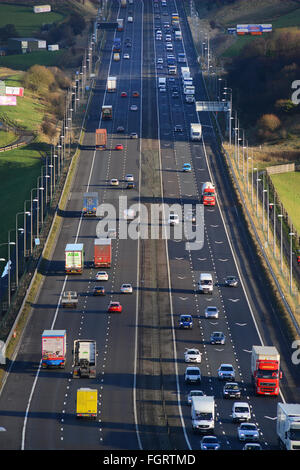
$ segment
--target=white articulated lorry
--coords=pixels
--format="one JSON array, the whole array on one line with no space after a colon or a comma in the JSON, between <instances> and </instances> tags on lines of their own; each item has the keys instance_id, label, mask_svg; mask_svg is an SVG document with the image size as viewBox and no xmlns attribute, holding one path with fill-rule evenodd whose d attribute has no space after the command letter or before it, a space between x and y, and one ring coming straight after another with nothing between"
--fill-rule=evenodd
<instances>
[{"instance_id":1,"label":"white articulated lorry","mask_svg":"<svg viewBox=\"0 0 300 470\"><path fill-rule=\"evenodd\" d=\"M78 339L74 341L73 358L73 377L76 378L86 377L87 378L96 378L96 359L97 355L96 346L96 340L80 340Z\"/></svg>"},{"instance_id":2,"label":"white articulated lorry","mask_svg":"<svg viewBox=\"0 0 300 470\"><path fill-rule=\"evenodd\" d=\"M210 433L214 432L215 418L215 401L213 396L193 396L192 398L191 409L192 427L195 432Z\"/></svg>"},{"instance_id":3,"label":"white articulated lorry","mask_svg":"<svg viewBox=\"0 0 300 470\"><path fill-rule=\"evenodd\" d=\"M289 450L300 450L300 404L277 403L277 433L279 445L282 449Z\"/></svg>"}]
</instances>

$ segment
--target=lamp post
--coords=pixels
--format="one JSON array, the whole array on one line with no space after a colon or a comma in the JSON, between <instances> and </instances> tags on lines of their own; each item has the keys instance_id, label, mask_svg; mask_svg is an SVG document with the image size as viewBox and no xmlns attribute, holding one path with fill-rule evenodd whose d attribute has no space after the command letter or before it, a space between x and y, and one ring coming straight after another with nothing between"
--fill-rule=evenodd
<instances>
[{"instance_id":1,"label":"lamp post","mask_svg":"<svg viewBox=\"0 0 300 470\"><path fill-rule=\"evenodd\" d=\"M292 295L292 238L295 234L294 232L290 232L289 234L290 238L290 292Z\"/></svg>"},{"instance_id":2,"label":"lamp post","mask_svg":"<svg viewBox=\"0 0 300 470\"><path fill-rule=\"evenodd\" d=\"M23 213L25 212L18 212L16 215L16 227L15 225L16 233L15 243L16 247L16 286L18 286L19 272L19 262L18 243L19 233L17 232L22 232L24 235L24 239L26 235L26 228L19 228L18 225L18 216L21 215L31 215L31 213L29 212Z\"/></svg>"},{"instance_id":3,"label":"lamp post","mask_svg":"<svg viewBox=\"0 0 300 470\"><path fill-rule=\"evenodd\" d=\"M259 199L258 190L258 184L261 180L261 178L258 178L258 170L257 168L257 173L256 177L257 175L256 182L256 215L258 219L258 197Z\"/></svg>"},{"instance_id":4,"label":"lamp post","mask_svg":"<svg viewBox=\"0 0 300 470\"><path fill-rule=\"evenodd\" d=\"M10 235L11 229L8 233L8 242L0 244L3 245L8 245L8 257L7 261L8 279L8 307L10 306L11 300L11 272L10 274L11 269L10 250L10 246L14 246L15 244L15 242L11 242L10 239Z\"/></svg>"},{"instance_id":5,"label":"lamp post","mask_svg":"<svg viewBox=\"0 0 300 470\"><path fill-rule=\"evenodd\" d=\"M278 216L280 219L281 224L280 225L280 262L281 272L283 272L283 250L282 233L282 224L283 214L278 214Z\"/></svg>"},{"instance_id":6,"label":"lamp post","mask_svg":"<svg viewBox=\"0 0 300 470\"><path fill-rule=\"evenodd\" d=\"M263 233L265 230L265 193L269 192L268 191L267 189L263 189L263 212L262 217L263 215L262 219L263 217ZM263 182L264 184L264 180L263 178Z\"/></svg>"},{"instance_id":7,"label":"lamp post","mask_svg":"<svg viewBox=\"0 0 300 470\"><path fill-rule=\"evenodd\" d=\"M231 147L231 143L232 135L231 137L232 131L232 90L231 88L227 88L229 91L230 89L230 99L229 104L230 102L229 117L229 144Z\"/></svg>"}]
</instances>

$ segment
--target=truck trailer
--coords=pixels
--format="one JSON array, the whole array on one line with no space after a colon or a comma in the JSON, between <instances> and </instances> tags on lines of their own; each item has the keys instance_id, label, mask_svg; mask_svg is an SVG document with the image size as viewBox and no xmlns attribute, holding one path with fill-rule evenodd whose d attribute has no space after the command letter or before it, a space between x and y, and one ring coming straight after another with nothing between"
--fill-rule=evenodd
<instances>
[{"instance_id":1,"label":"truck trailer","mask_svg":"<svg viewBox=\"0 0 300 470\"><path fill-rule=\"evenodd\" d=\"M100 128L102 129L96 129L95 134L95 148L105 150L107 145L107 130L104 128Z\"/></svg>"},{"instance_id":2,"label":"truck trailer","mask_svg":"<svg viewBox=\"0 0 300 470\"><path fill-rule=\"evenodd\" d=\"M117 77L115 76L109 76L107 79L107 91L110 92L116 92L117 88Z\"/></svg>"},{"instance_id":3,"label":"truck trailer","mask_svg":"<svg viewBox=\"0 0 300 470\"><path fill-rule=\"evenodd\" d=\"M66 360L66 330L44 330L42 334L42 368L64 368Z\"/></svg>"},{"instance_id":4,"label":"truck trailer","mask_svg":"<svg viewBox=\"0 0 300 470\"><path fill-rule=\"evenodd\" d=\"M83 200L83 216L91 216L95 218L98 205L98 193L96 192L87 192L89 193L84 193Z\"/></svg>"},{"instance_id":5,"label":"truck trailer","mask_svg":"<svg viewBox=\"0 0 300 470\"><path fill-rule=\"evenodd\" d=\"M77 308L78 302L78 297L77 292L73 291L65 291L62 296L61 303L62 307L65 308Z\"/></svg>"},{"instance_id":6,"label":"truck trailer","mask_svg":"<svg viewBox=\"0 0 300 470\"><path fill-rule=\"evenodd\" d=\"M252 346L251 363L251 373L256 395L268 395L277 396L279 393L279 382L282 375L280 371L280 355L275 346Z\"/></svg>"},{"instance_id":7,"label":"truck trailer","mask_svg":"<svg viewBox=\"0 0 300 470\"><path fill-rule=\"evenodd\" d=\"M83 388L77 389L76 404L76 418L85 418L96 419L98 410L98 393L97 389Z\"/></svg>"},{"instance_id":8,"label":"truck trailer","mask_svg":"<svg viewBox=\"0 0 300 470\"><path fill-rule=\"evenodd\" d=\"M84 245L80 243L76 244L67 244L65 248L65 269L66 273L70 274L75 273L81 274L83 272L84 260Z\"/></svg>"},{"instance_id":9,"label":"truck trailer","mask_svg":"<svg viewBox=\"0 0 300 470\"><path fill-rule=\"evenodd\" d=\"M300 450L300 404L277 403L277 432L279 447L286 450Z\"/></svg>"},{"instance_id":10,"label":"truck trailer","mask_svg":"<svg viewBox=\"0 0 300 470\"><path fill-rule=\"evenodd\" d=\"M112 105L106 105L102 106L102 119L107 120L112 119Z\"/></svg>"},{"instance_id":11,"label":"truck trailer","mask_svg":"<svg viewBox=\"0 0 300 470\"><path fill-rule=\"evenodd\" d=\"M85 378L83 377L92 378L96 378L96 359L97 355L96 346L96 340L80 340L78 339L74 341L73 358L73 378Z\"/></svg>"},{"instance_id":12,"label":"truck trailer","mask_svg":"<svg viewBox=\"0 0 300 470\"><path fill-rule=\"evenodd\" d=\"M111 267L111 255L112 251L111 244L111 239L109 238L98 238L94 240L94 267L98 268L99 267Z\"/></svg>"},{"instance_id":13,"label":"truck trailer","mask_svg":"<svg viewBox=\"0 0 300 470\"><path fill-rule=\"evenodd\" d=\"M197 123L191 123L190 126L190 136L192 141L200 141L202 137L202 128L201 124Z\"/></svg>"},{"instance_id":14,"label":"truck trailer","mask_svg":"<svg viewBox=\"0 0 300 470\"><path fill-rule=\"evenodd\" d=\"M117 31L123 31L124 27L124 19L118 18L117 21Z\"/></svg>"}]
</instances>

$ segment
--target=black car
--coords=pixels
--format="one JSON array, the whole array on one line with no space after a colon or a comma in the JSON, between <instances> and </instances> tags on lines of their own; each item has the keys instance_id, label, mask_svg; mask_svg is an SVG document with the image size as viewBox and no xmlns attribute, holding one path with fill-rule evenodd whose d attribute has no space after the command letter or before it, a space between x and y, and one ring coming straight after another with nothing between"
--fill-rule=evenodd
<instances>
[{"instance_id":1,"label":"black car","mask_svg":"<svg viewBox=\"0 0 300 470\"><path fill-rule=\"evenodd\" d=\"M176 132L183 132L183 128L182 125L175 125L174 130Z\"/></svg>"},{"instance_id":2,"label":"black car","mask_svg":"<svg viewBox=\"0 0 300 470\"><path fill-rule=\"evenodd\" d=\"M223 388L223 397L226 398L240 398L241 396L241 390L239 386L236 382L226 382Z\"/></svg>"},{"instance_id":3,"label":"black car","mask_svg":"<svg viewBox=\"0 0 300 470\"><path fill-rule=\"evenodd\" d=\"M134 182L128 182L127 185L127 189L134 189L135 187L135 186Z\"/></svg>"},{"instance_id":4,"label":"black car","mask_svg":"<svg viewBox=\"0 0 300 470\"><path fill-rule=\"evenodd\" d=\"M105 295L105 288L102 286L95 286L94 288L93 295L96 296L101 295Z\"/></svg>"},{"instance_id":5,"label":"black car","mask_svg":"<svg viewBox=\"0 0 300 470\"><path fill-rule=\"evenodd\" d=\"M179 97L179 93L177 91L173 91L175 92L172 92L172 97L174 98L178 98Z\"/></svg>"},{"instance_id":6,"label":"black car","mask_svg":"<svg viewBox=\"0 0 300 470\"><path fill-rule=\"evenodd\" d=\"M213 332L211 335L210 340L210 344L225 344L225 336L223 332Z\"/></svg>"},{"instance_id":7,"label":"black car","mask_svg":"<svg viewBox=\"0 0 300 470\"><path fill-rule=\"evenodd\" d=\"M234 276L227 276L225 279L225 285L231 287L237 287L238 285L238 279Z\"/></svg>"}]
</instances>

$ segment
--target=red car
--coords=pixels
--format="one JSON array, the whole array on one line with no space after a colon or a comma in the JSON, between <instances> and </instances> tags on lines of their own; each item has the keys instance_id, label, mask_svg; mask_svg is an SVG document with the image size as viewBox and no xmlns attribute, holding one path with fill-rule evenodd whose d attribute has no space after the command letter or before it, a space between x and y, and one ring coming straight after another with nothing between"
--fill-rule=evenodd
<instances>
[{"instance_id":1,"label":"red car","mask_svg":"<svg viewBox=\"0 0 300 470\"><path fill-rule=\"evenodd\" d=\"M121 91L121 97L127 97L127 92L123 91L122 93Z\"/></svg>"},{"instance_id":2,"label":"red car","mask_svg":"<svg viewBox=\"0 0 300 470\"><path fill-rule=\"evenodd\" d=\"M115 146L115 150L123 150L123 145L122 144L118 144Z\"/></svg>"},{"instance_id":3,"label":"red car","mask_svg":"<svg viewBox=\"0 0 300 470\"><path fill-rule=\"evenodd\" d=\"M137 91L133 91L132 96L135 97L139 97L139 92Z\"/></svg>"},{"instance_id":4,"label":"red car","mask_svg":"<svg viewBox=\"0 0 300 470\"><path fill-rule=\"evenodd\" d=\"M121 302L110 302L109 306L108 307L108 311L109 313L113 312L117 312L121 313L122 311L122 307L120 303Z\"/></svg>"}]
</instances>

